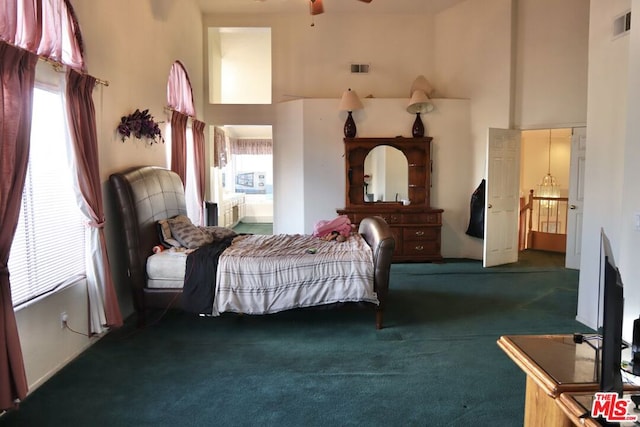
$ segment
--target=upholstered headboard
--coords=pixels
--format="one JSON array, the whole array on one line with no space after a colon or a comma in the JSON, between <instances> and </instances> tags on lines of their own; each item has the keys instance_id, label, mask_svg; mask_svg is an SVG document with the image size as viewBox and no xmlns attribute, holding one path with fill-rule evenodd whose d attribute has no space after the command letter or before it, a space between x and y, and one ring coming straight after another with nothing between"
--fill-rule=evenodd
<instances>
[{"instance_id":1,"label":"upholstered headboard","mask_svg":"<svg viewBox=\"0 0 640 427\"><path fill-rule=\"evenodd\" d=\"M125 172L115 173L110 176L110 181L115 199L116 209L119 214L122 225L126 255L126 265L134 294L134 301L136 311L140 312L146 306L154 306L145 300L144 290L146 282L146 260L153 252L153 247L159 244L157 221L181 214L186 215L186 209L183 184L178 175L170 170L154 166L133 167Z\"/></svg>"}]
</instances>

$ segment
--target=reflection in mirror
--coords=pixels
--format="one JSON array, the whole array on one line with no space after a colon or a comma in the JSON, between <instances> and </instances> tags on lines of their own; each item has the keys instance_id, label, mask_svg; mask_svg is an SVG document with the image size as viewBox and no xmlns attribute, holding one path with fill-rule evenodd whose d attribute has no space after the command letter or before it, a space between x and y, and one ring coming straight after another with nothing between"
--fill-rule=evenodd
<instances>
[{"instance_id":1,"label":"reflection in mirror","mask_svg":"<svg viewBox=\"0 0 640 427\"><path fill-rule=\"evenodd\" d=\"M408 199L408 166L406 157L401 151L393 147L385 145L381 145L376 147L368 153L364 163L365 179L365 201L384 201L388 202ZM368 174L369 178L365 178Z\"/></svg>"}]
</instances>

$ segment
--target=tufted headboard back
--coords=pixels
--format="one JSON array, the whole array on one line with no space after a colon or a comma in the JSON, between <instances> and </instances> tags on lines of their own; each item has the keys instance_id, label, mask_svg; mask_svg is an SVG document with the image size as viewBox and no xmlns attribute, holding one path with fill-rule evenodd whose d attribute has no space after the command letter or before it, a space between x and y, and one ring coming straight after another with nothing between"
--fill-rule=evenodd
<instances>
[{"instance_id":1,"label":"tufted headboard back","mask_svg":"<svg viewBox=\"0 0 640 427\"><path fill-rule=\"evenodd\" d=\"M153 247L159 244L159 238L156 224L158 220L169 218L181 214L186 215L186 208L183 183L177 174L164 168L153 166L133 167L123 172L112 174L109 179L115 199L116 209L120 217L126 254L126 264L134 293L134 303L137 309L144 307L143 292L146 282L146 260L153 252Z\"/></svg>"}]
</instances>

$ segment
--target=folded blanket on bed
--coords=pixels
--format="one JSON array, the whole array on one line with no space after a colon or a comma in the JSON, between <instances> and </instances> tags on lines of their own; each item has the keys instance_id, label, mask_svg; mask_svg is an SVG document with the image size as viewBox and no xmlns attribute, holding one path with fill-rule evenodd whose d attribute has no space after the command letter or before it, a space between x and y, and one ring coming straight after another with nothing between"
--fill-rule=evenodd
<instances>
[{"instance_id":1,"label":"folded blanket on bed","mask_svg":"<svg viewBox=\"0 0 640 427\"><path fill-rule=\"evenodd\" d=\"M231 245L233 237L226 238L201 247L189 255L186 261L185 276L182 297L182 305L184 310L190 312L198 314L204 313L211 314L214 298L216 283L216 279L219 256L225 249Z\"/></svg>"}]
</instances>

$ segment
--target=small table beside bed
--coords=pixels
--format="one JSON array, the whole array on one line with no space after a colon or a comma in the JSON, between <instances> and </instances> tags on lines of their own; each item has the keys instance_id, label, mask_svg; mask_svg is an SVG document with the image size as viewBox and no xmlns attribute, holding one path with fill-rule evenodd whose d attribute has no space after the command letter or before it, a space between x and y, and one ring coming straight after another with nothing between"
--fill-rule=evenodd
<instances>
[{"instance_id":1,"label":"small table beside bed","mask_svg":"<svg viewBox=\"0 0 640 427\"><path fill-rule=\"evenodd\" d=\"M381 217L367 217L343 243L307 235L238 235L230 229L179 224L191 229L181 235L175 223L186 219L186 207L182 180L173 172L157 166L141 166L110 175L110 183L122 232L123 256L139 324L144 324L146 309L176 307L202 314L216 316L224 312L251 314L268 314L290 309L346 303L364 303L375 308L376 329L383 327L383 313L388 292L390 267L395 243L390 227ZM162 245L171 246L177 239L186 244L187 248L153 249ZM167 221L178 234L167 240ZM198 243L198 238L183 240L205 232L206 238Z\"/></svg>"}]
</instances>

